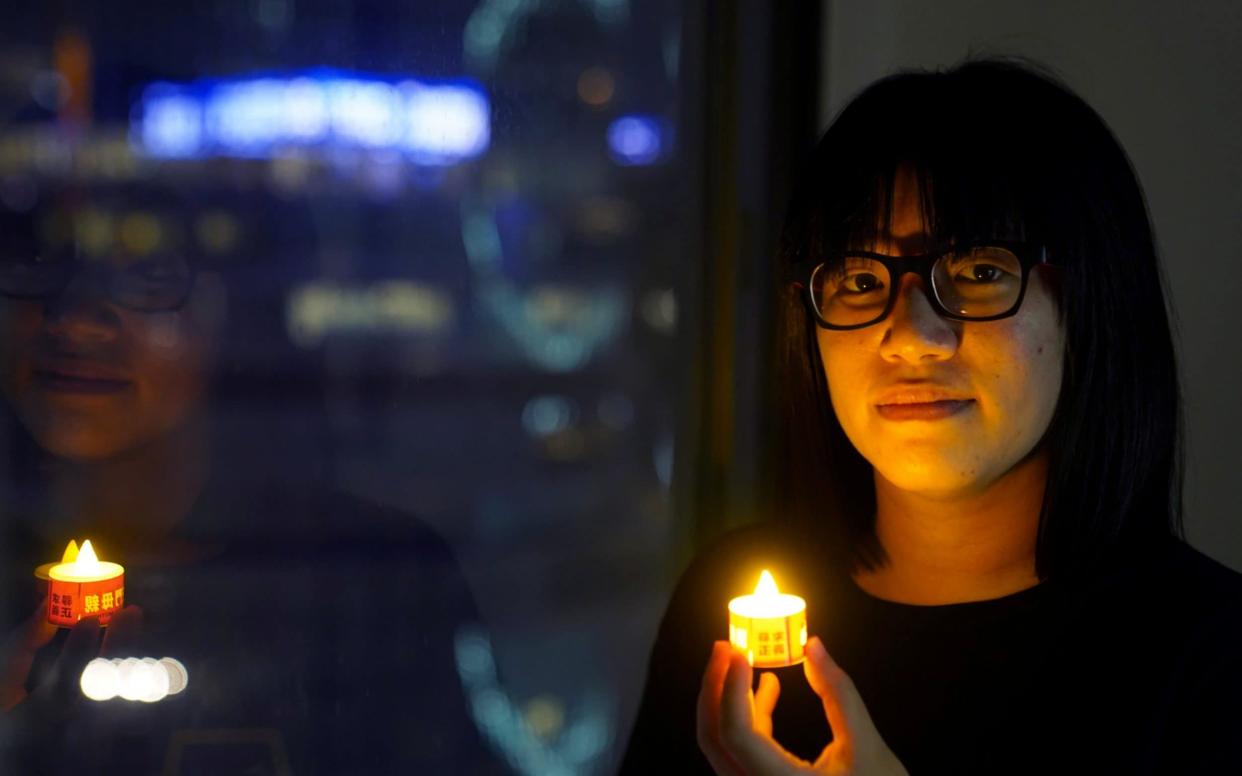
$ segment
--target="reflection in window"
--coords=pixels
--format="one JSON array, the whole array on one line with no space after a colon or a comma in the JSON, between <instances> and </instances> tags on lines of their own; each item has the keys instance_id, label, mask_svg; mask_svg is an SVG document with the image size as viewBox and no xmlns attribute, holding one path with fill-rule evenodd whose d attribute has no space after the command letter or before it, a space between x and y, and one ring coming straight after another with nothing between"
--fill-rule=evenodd
<instances>
[{"instance_id":1,"label":"reflection in window","mask_svg":"<svg viewBox=\"0 0 1242 776\"><path fill-rule=\"evenodd\" d=\"M612 0L403 4L270 0L173 8L150 2L58 12L34 6L15 12L0 37L0 69L10 87L0 97L0 240L13 284L4 291L5 475L6 633L42 632L25 680L5 689L10 715L46 702L61 720L5 756L34 772L64 772L85 756L145 773L152 762L172 772L459 772L598 773L610 771L635 706L676 533L670 513L674 397L684 356L677 326L686 238L697 195L681 135L680 6ZM58 558L68 539L87 540L126 567L125 600L143 608L107 626L110 644L41 626L35 566ZM174 659L190 679L156 704L124 699L118 672ZM71 708L48 701L60 657L78 648L96 699ZM172 255L183 275L126 274L125 268ZM37 289L21 264L45 255L61 261Z\"/></svg>"}]
</instances>

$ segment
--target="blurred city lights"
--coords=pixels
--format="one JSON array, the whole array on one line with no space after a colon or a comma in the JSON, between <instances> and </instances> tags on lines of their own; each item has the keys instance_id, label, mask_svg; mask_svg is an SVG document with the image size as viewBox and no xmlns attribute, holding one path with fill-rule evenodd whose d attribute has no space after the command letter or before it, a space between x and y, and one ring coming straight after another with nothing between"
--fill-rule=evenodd
<instances>
[{"instance_id":1,"label":"blurred city lights","mask_svg":"<svg viewBox=\"0 0 1242 776\"><path fill-rule=\"evenodd\" d=\"M557 701L560 716L555 733L543 718L545 710L540 710L535 720L518 708L498 681L493 650L487 634L481 628L464 628L456 634L454 648L457 670L468 699L470 712L478 728L492 747L503 755L517 772L524 775L554 776L593 772L593 763L607 749L614 720L606 702L591 692L574 708L566 709ZM542 731L551 740L544 740L539 736Z\"/></svg>"},{"instance_id":2,"label":"blurred city lights","mask_svg":"<svg viewBox=\"0 0 1242 776\"><path fill-rule=\"evenodd\" d=\"M397 82L318 69L290 77L261 77L199 82L187 85L156 83L145 89L134 114L130 141L140 150L156 157L187 158L215 155L268 158L295 147L384 149L402 152L417 164L432 166L450 165L482 154L490 144L490 103L479 86L465 82L425 83L408 79Z\"/></svg>"},{"instance_id":3,"label":"blurred city lights","mask_svg":"<svg viewBox=\"0 0 1242 776\"><path fill-rule=\"evenodd\" d=\"M309 282L296 287L288 297L286 312L286 325L292 340L303 347L317 346L329 334L375 334L379 333L431 335L444 332L455 323L455 306L449 294L434 287L409 281L392 280L366 285L344 286L328 282Z\"/></svg>"},{"instance_id":4,"label":"blurred city lights","mask_svg":"<svg viewBox=\"0 0 1242 776\"><path fill-rule=\"evenodd\" d=\"M198 153L203 144L202 107L199 102L189 97L174 93L163 93L164 89L156 89L144 98L145 106L141 132L141 144L151 154L163 157L189 157Z\"/></svg>"},{"instance_id":5,"label":"blurred city lights","mask_svg":"<svg viewBox=\"0 0 1242 776\"><path fill-rule=\"evenodd\" d=\"M469 199L463 201L461 217L463 243L478 284L477 298L483 308L521 347L529 359L544 369L556 372L571 372L584 366L595 352L617 339L622 332L627 308L626 290L618 285L584 288L562 284L540 285L527 289L509 279L503 272L502 244L493 211Z\"/></svg>"},{"instance_id":6,"label":"blurred city lights","mask_svg":"<svg viewBox=\"0 0 1242 776\"><path fill-rule=\"evenodd\" d=\"M577 411L573 403L564 397L552 395L534 397L526 403L522 413L522 425L529 434L536 437L545 437L568 429L572 423Z\"/></svg>"},{"instance_id":7,"label":"blurred city lights","mask_svg":"<svg viewBox=\"0 0 1242 776\"><path fill-rule=\"evenodd\" d=\"M639 166L653 164L663 156L667 145L662 122L650 116L629 115L613 120L607 131L607 138L609 149L614 160L619 164L629 166Z\"/></svg>"},{"instance_id":8,"label":"blurred city lights","mask_svg":"<svg viewBox=\"0 0 1242 776\"><path fill-rule=\"evenodd\" d=\"M644 294L640 303L640 312L644 320L651 328L663 333L669 334L675 331L677 322L677 300L674 290L667 289L653 289Z\"/></svg>"},{"instance_id":9,"label":"blurred city lights","mask_svg":"<svg viewBox=\"0 0 1242 776\"><path fill-rule=\"evenodd\" d=\"M601 107L607 104L612 100L615 90L614 76L605 68L599 67L592 67L583 71L578 78L577 91L580 99L587 104L597 107Z\"/></svg>"}]
</instances>

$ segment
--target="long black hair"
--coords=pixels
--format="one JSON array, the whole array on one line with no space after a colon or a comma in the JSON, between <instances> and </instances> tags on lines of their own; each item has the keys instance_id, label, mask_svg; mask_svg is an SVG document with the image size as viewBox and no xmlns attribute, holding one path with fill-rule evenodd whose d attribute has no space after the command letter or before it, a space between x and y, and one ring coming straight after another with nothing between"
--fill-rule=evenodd
<instances>
[{"instance_id":1,"label":"long black hair","mask_svg":"<svg viewBox=\"0 0 1242 776\"><path fill-rule=\"evenodd\" d=\"M1182 534L1182 429L1179 381L1164 282L1143 192L1128 157L1101 117L1053 74L1022 59L971 60L945 71L903 71L870 85L846 106L817 145L789 208L778 254L782 270L807 258L867 242L889 223L897 171L913 170L934 242L985 237L1019 239L1045 246L1050 261L1060 267L1056 301L1067 340L1058 406L1044 438L1050 462L1035 551L1039 579L1087 570L1107 559ZM875 494L871 467L847 439L832 409L812 321L797 283L784 283L778 308L778 457L775 486L778 513L826 538L826 550L847 567L873 570L888 560L874 533Z\"/></svg>"}]
</instances>

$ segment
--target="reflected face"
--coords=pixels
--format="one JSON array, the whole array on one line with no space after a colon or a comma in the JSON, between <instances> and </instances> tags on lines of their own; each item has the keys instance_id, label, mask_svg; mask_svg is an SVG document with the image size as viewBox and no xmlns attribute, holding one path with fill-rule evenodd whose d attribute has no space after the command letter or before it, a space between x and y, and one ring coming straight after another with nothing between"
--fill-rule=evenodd
<instances>
[{"instance_id":1,"label":"reflected face","mask_svg":"<svg viewBox=\"0 0 1242 776\"><path fill-rule=\"evenodd\" d=\"M214 360L223 296L219 276L200 272L184 306L171 312L135 312L113 303L91 271L78 273L59 296L43 301L0 297L0 325L4 329L0 350L0 387L22 423L40 446L57 457L75 461L92 461L124 456L179 428L202 404Z\"/></svg>"},{"instance_id":2,"label":"reflected face","mask_svg":"<svg viewBox=\"0 0 1242 776\"><path fill-rule=\"evenodd\" d=\"M818 344L835 414L853 445L884 479L900 489L938 498L982 492L1032 452L1042 437L1055 411L1062 378L1064 337L1052 291L1038 267L1032 271L1021 309L1009 318L984 322L944 320L934 311L919 278L911 274L902 277L894 310L887 319L865 328L843 332L818 328ZM864 248L896 256L922 253L928 237L914 177L907 173L897 178L887 242Z\"/></svg>"}]
</instances>

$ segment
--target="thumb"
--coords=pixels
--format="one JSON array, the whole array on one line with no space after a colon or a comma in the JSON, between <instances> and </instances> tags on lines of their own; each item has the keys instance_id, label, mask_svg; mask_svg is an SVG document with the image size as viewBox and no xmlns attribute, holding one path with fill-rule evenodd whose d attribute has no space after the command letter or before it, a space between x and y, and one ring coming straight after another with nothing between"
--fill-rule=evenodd
<instances>
[{"instance_id":1,"label":"thumb","mask_svg":"<svg viewBox=\"0 0 1242 776\"><path fill-rule=\"evenodd\" d=\"M853 750L856 740L867 738L874 728L861 696L849 676L831 658L818 637L812 637L808 642L805 653L804 670L810 685L821 701L832 730L834 747L838 744L848 750Z\"/></svg>"},{"instance_id":2,"label":"thumb","mask_svg":"<svg viewBox=\"0 0 1242 776\"><path fill-rule=\"evenodd\" d=\"M138 648L138 644L143 622L143 611L138 605L128 604L120 611L114 614L104 636L100 651L100 655L104 657L127 657Z\"/></svg>"}]
</instances>

